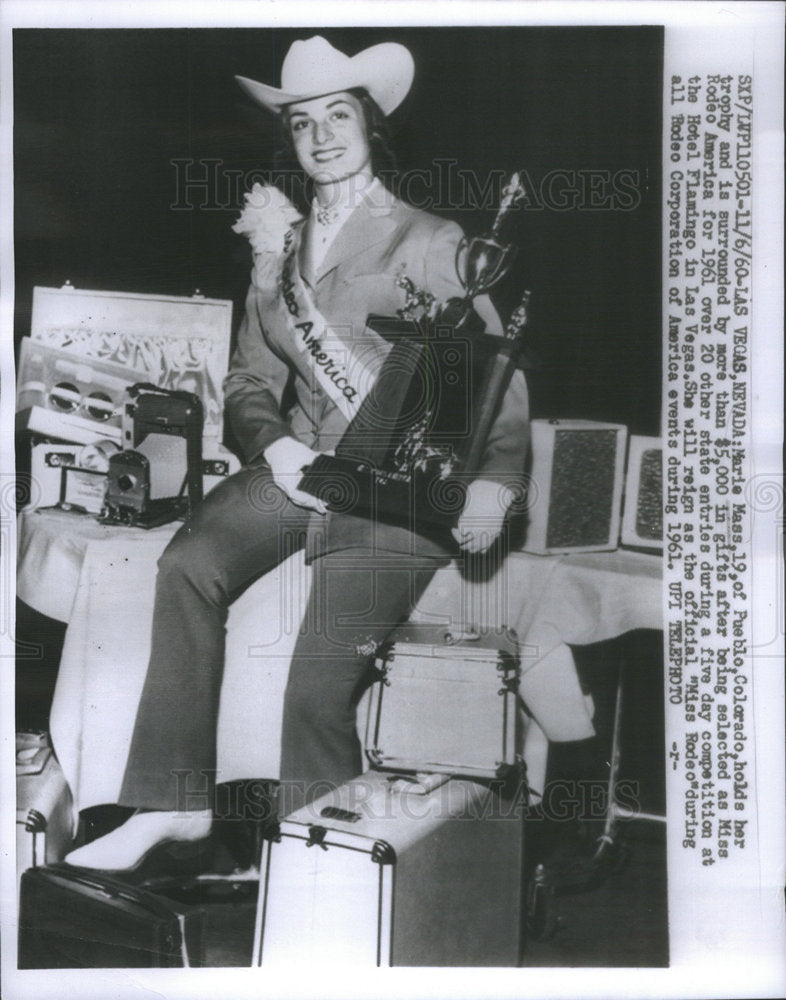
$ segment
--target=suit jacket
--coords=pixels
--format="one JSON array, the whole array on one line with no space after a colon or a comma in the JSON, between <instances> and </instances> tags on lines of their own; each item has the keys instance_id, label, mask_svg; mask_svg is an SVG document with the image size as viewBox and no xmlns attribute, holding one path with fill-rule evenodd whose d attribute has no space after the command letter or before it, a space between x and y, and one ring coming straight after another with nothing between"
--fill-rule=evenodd
<instances>
[{"instance_id":1,"label":"suit jacket","mask_svg":"<svg viewBox=\"0 0 786 1000\"><path fill-rule=\"evenodd\" d=\"M404 273L420 288L428 290L441 302L464 293L456 275L455 258L462 231L456 224L414 208L386 192L383 204L379 198L365 198L341 228L316 274L311 272L302 250L305 240L300 238L299 270L318 310L342 337L369 337L365 322L369 313L393 315L404 305L405 293L395 282ZM334 448L347 428L347 420L322 389L306 362L306 355L295 347L285 303L279 289L280 259L272 255L268 266L258 259L237 343L224 384L225 403L233 431L249 464L257 464L269 444L287 434L320 452ZM528 445L528 403L524 376L517 370L495 420L480 468L480 476L502 482L521 475ZM312 546L311 553L369 542L369 522L344 515L329 515L327 521L317 515L321 540ZM374 543L387 550L410 551L413 543L409 533L386 526L374 530ZM490 332L501 331L500 320L487 297L480 297L473 303ZM287 414L280 412L286 386L294 388L295 402ZM379 340L380 357L390 348ZM308 219L298 224L301 228L314 224Z\"/></svg>"}]
</instances>

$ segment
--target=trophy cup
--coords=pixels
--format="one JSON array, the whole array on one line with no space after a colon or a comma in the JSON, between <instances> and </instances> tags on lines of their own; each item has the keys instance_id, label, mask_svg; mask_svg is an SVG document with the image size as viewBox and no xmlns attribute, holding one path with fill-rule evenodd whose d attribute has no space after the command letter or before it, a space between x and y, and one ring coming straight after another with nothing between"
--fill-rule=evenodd
<instances>
[{"instance_id":1,"label":"trophy cup","mask_svg":"<svg viewBox=\"0 0 786 1000\"><path fill-rule=\"evenodd\" d=\"M501 241L502 228L507 217L523 198L525 190L516 171L502 191L501 203L488 236L464 237L459 244L456 255L456 272L466 293L464 298L451 298L438 310L436 318L437 322L452 325L456 331L483 330L483 324L471 305L475 297L486 293L500 281L508 271L516 255L516 246Z\"/></svg>"},{"instance_id":2,"label":"trophy cup","mask_svg":"<svg viewBox=\"0 0 786 1000\"><path fill-rule=\"evenodd\" d=\"M456 271L465 294L438 306L429 292L417 288L405 274L397 282L405 294L405 304L395 317L369 315L367 326L393 345L378 374L373 389L364 399L333 455L321 455L305 472L297 488L321 498L330 509L409 526L412 530L445 540L463 508L466 486L476 476L498 404L519 362L520 338L527 321L529 291L525 292L502 336L486 333L484 323L471 304L476 296L487 292L507 273L516 249L500 239L504 220L525 194L517 172L506 186L489 235L462 239L456 254Z\"/></svg>"}]
</instances>

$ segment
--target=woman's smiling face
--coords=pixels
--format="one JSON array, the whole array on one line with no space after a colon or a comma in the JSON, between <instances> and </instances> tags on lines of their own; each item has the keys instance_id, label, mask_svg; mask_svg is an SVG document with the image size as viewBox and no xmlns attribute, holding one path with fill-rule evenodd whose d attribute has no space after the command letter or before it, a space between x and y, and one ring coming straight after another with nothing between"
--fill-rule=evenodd
<instances>
[{"instance_id":1,"label":"woman's smiling face","mask_svg":"<svg viewBox=\"0 0 786 1000\"><path fill-rule=\"evenodd\" d=\"M304 171L318 184L328 184L362 173L371 174L371 153L363 109L357 98L348 92L340 92L289 105L287 116L297 158Z\"/></svg>"}]
</instances>

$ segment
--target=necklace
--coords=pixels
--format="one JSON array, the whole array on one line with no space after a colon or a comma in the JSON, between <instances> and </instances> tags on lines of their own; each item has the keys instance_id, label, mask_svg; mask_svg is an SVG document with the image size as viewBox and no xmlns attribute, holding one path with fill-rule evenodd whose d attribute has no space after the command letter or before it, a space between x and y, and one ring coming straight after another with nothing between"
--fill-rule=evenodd
<instances>
[{"instance_id":1,"label":"necklace","mask_svg":"<svg viewBox=\"0 0 786 1000\"><path fill-rule=\"evenodd\" d=\"M333 224L337 219L339 214L337 208L333 207L326 207L317 209L316 216L317 221L320 225L327 226Z\"/></svg>"}]
</instances>

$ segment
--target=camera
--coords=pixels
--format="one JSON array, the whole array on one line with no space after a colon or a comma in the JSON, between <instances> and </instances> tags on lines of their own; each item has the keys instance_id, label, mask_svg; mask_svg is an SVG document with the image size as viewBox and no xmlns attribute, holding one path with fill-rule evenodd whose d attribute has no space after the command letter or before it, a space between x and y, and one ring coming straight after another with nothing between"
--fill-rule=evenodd
<instances>
[{"instance_id":1,"label":"camera","mask_svg":"<svg viewBox=\"0 0 786 1000\"><path fill-rule=\"evenodd\" d=\"M202 499L202 455L203 407L198 395L178 390L167 390L148 383L137 383L128 389L128 400L124 406L122 438L124 450L110 457L106 495L101 517L102 522L150 528L181 518L188 519ZM157 495L161 483L170 484L174 477L180 481L176 494ZM174 439L182 439L185 448L178 447Z\"/></svg>"}]
</instances>

